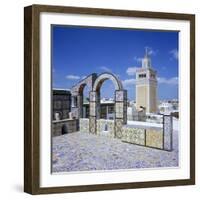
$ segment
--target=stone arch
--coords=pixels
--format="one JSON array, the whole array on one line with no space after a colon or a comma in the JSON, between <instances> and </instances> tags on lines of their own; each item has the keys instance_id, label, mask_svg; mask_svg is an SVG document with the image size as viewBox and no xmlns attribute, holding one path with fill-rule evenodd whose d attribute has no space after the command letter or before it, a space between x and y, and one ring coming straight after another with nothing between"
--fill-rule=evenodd
<instances>
[{"instance_id":1,"label":"stone arch","mask_svg":"<svg viewBox=\"0 0 200 200\"><path fill-rule=\"evenodd\" d=\"M94 85L92 90L94 91L98 91L105 80L109 80L108 79L112 81L115 87L115 90L123 90L123 87L121 82L116 76L111 73L106 73L108 72L104 73L103 73L98 76L94 83Z\"/></svg>"},{"instance_id":2,"label":"stone arch","mask_svg":"<svg viewBox=\"0 0 200 200\"><path fill-rule=\"evenodd\" d=\"M90 119L89 126L90 132L96 134L97 132L97 125L98 121L96 121L100 119L100 89L104 81L108 79L112 81L115 87L115 97L114 102L115 100L115 106L114 131L114 135L119 138L121 138L122 134L122 128L123 124L126 124L127 120L127 91L123 89L122 83L121 82L116 76L111 73L102 73L97 77L95 81L91 92L90 93Z\"/></svg>"},{"instance_id":3,"label":"stone arch","mask_svg":"<svg viewBox=\"0 0 200 200\"><path fill-rule=\"evenodd\" d=\"M89 87L90 91L91 91L95 80L96 80L97 75L98 74L95 73L91 74L86 77L78 83L72 87L71 91L72 95L72 108L73 116L78 119L78 118L82 118L83 114L82 112L83 102L83 91L86 85Z\"/></svg>"}]
</instances>

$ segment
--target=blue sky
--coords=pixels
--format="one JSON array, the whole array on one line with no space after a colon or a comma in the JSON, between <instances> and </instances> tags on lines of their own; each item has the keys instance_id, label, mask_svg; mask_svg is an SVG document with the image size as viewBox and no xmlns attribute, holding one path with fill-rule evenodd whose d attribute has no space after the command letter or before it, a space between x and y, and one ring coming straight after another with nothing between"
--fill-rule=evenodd
<instances>
[{"instance_id":1,"label":"blue sky","mask_svg":"<svg viewBox=\"0 0 200 200\"><path fill-rule=\"evenodd\" d=\"M120 29L106 28L101 28L66 26L53 26L52 31L52 82L54 88L70 88L86 76L92 73L101 73L106 71L111 72L118 76L122 82L124 89L128 89L128 97L130 100L135 99L135 70L141 66L141 59L144 55L145 51L145 47L148 47L152 62L152 67L157 71L158 81L158 97L160 100L178 98L178 32L153 31L147 30ZM114 97L114 87L111 81L107 80L102 86L101 91L101 97ZM84 93L86 96L88 92L86 87Z\"/></svg>"}]
</instances>

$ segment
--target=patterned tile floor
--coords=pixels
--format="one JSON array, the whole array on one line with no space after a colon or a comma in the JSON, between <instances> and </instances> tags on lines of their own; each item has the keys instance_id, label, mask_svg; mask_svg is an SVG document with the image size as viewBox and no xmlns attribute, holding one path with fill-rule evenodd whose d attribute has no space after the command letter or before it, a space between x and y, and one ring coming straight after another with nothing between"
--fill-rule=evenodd
<instances>
[{"instance_id":1,"label":"patterned tile floor","mask_svg":"<svg viewBox=\"0 0 200 200\"><path fill-rule=\"evenodd\" d=\"M118 139L113 138L109 138L105 136L98 136L91 134L78 132L67 134L60 136L54 137L52 142L53 146L52 153L52 171L55 172L83 171L100 170L128 169L139 168L169 167L174 167L178 166L178 132L174 130L173 137L173 151L171 152L164 151L146 147L136 145L122 142Z\"/></svg>"}]
</instances>

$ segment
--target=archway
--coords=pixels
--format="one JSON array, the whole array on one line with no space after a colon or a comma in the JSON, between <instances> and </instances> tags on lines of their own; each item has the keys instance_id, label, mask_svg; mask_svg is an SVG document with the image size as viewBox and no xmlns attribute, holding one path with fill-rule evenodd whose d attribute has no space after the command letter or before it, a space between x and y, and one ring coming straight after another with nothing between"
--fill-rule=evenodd
<instances>
[{"instance_id":1,"label":"archway","mask_svg":"<svg viewBox=\"0 0 200 200\"><path fill-rule=\"evenodd\" d=\"M114 129L114 136L120 138L121 138L122 134L122 128L123 124L126 124L127 120L127 91L123 89L123 87L121 81L114 75L110 73L102 73L97 77L95 81L91 92L90 93L90 121L89 126L90 132L95 134L98 132L99 124L97 124L97 123L100 118L100 89L104 81L108 79L112 81L115 87L115 96L114 100L115 106Z\"/></svg>"},{"instance_id":2,"label":"archway","mask_svg":"<svg viewBox=\"0 0 200 200\"><path fill-rule=\"evenodd\" d=\"M62 135L67 134L68 133L68 129L66 124L63 124L61 129Z\"/></svg>"},{"instance_id":3,"label":"archway","mask_svg":"<svg viewBox=\"0 0 200 200\"><path fill-rule=\"evenodd\" d=\"M79 83L72 87L71 91L72 95L72 110L73 116L77 119L82 118L83 116L83 91L86 86L90 89L88 90L91 91L95 80L96 80L97 74L94 73L89 75L79 82Z\"/></svg>"},{"instance_id":4,"label":"archway","mask_svg":"<svg viewBox=\"0 0 200 200\"><path fill-rule=\"evenodd\" d=\"M84 116L83 108L84 100L84 89L86 88L87 84L83 82L84 83L80 84L80 86L78 90L77 103L78 103L79 111L79 118L83 118Z\"/></svg>"},{"instance_id":5,"label":"archway","mask_svg":"<svg viewBox=\"0 0 200 200\"><path fill-rule=\"evenodd\" d=\"M101 86L99 90L100 92L100 100L101 98L100 105L100 109L99 111L100 119L114 120L115 114L115 105L114 101L115 93L115 89L114 85L112 81L108 79L109 80L105 80L103 84Z\"/></svg>"},{"instance_id":6,"label":"archway","mask_svg":"<svg viewBox=\"0 0 200 200\"><path fill-rule=\"evenodd\" d=\"M89 118L89 94L91 90L92 89L87 86L89 85L85 85L83 89L82 94L83 99L82 102L83 100L82 109L82 116L80 117L85 118Z\"/></svg>"}]
</instances>

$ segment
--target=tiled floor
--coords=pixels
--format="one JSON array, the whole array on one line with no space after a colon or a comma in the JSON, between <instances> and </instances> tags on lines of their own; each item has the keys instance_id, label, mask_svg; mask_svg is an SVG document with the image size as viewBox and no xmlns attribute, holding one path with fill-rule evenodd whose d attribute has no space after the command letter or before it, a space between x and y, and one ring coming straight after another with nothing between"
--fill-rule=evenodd
<instances>
[{"instance_id":1,"label":"tiled floor","mask_svg":"<svg viewBox=\"0 0 200 200\"><path fill-rule=\"evenodd\" d=\"M78 132L67 134L60 136L54 137L52 142L53 146L52 153L53 151L52 160L52 168L53 172L85 171L98 170L130 169L137 168L143 168L166 167L178 167L178 132L174 130L173 137L173 146L174 150L171 152L164 151L136 145L122 142L119 139L109 138L105 136L98 136L91 134Z\"/></svg>"}]
</instances>

